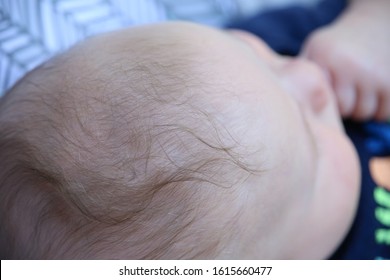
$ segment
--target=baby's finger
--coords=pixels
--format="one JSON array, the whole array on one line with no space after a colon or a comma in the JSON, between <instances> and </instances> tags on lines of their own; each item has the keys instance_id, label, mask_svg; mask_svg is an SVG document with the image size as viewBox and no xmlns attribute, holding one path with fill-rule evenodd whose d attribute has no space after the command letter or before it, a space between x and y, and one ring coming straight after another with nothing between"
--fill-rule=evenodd
<instances>
[{"instance_id":1,"label":"baby's finger","mask_svg":"<svg viewBox=\"0 0 390 280\"><path fill-rule=\"evenodd\" d=\"M379 121L386 121L390 119L390 97L389 95L382 92L379 93L378 101L378 105L377 112L375 115L375 119Z\"/></svg>"},{"instance_id":2,"label":"baby's finger","mask_svg":"<svg viewBox=\"0 0 390 280\"><path fill-rule=\"evenodd\" d=\"M361 89L357 89L356 96L356 103L352 116L354 119L362 121L363 120L367 120L371 118L373 118L377 111L378 103L377 93L371 91L362 89L360 88Z\"/></svg>"}]
</instances>

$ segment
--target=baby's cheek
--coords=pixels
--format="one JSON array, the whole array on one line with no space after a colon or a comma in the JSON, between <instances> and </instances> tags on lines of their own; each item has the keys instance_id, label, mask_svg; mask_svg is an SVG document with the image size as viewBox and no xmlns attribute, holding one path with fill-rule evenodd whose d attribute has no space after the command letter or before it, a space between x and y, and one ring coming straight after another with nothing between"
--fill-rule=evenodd
<instances>
[{"instance_id":1,"label":"baby's cheek","mask_svg":"<svg viewBox=\"0 0 390 280\"><path fill-rule=\"evenodd\" d=\"M335 172L337 172L337 176L342 184L346 189L346 190L351 192L351 195L355 195L359 193L361 174L360 169L359 158L355 149L352 143L347 136L341 135L337 135L337 142L334 146L333 153L334 158Z\"/></svg>"},{"instance_id":2,"label":"baby's cheek","mask_svg":"<svg viewBox=\"0 0 390 280\"><path fill-rule=\"evenodd\" d=\"M335 249L347 233L353 221L357 208L360 191L360 167L357 154L347 136L341 132L337 130L322 128L321 139L321 166L323 169L320 173L318 194L316 200L321 205L319 211L320 215L317 218L321 219L321 224L326 223L322 226L324 231L322 237L331 236L328 242L329 248L333 247Z\"/></svg>"},{"instance_id":3,"label":"baby's cheek","mask_svg":"<svg viewBox=\"0 0 390 280\"><path fill-rule=\"evenodd\" d=\"M327 161L326 166L330 169L326 172L329 174L329 184L336 185L343 188L341 191L339 188L338 192L349 192L350 195L355 195L359 193L361 174L358 154L352 142L345 133L333 127L322 125L316 127L316 132L321 152L320 153L323 160Z\"/></svg>"}]
</instances>

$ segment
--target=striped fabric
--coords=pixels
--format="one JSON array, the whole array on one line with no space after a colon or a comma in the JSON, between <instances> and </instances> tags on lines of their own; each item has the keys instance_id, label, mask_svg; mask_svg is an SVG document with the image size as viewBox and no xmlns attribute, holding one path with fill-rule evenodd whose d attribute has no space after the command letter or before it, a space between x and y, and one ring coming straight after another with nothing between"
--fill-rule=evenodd
<instances>
[{"instance_id":1,"label":"striped fabric","mask_svg":"<svg viewBox=\"0 0 390 280\"><path fill-rule=\"evenodd\" d=\"M312 2L316 0L275 0L271 1L261 0L0 0L0 96L28 71L32 69L53 55L66 49L75 43L91 35L124 27L173 19L188 20L214 26L220 26L230 19L246 16L258 10L289 2Z\"/></svg>"}]
</instances>

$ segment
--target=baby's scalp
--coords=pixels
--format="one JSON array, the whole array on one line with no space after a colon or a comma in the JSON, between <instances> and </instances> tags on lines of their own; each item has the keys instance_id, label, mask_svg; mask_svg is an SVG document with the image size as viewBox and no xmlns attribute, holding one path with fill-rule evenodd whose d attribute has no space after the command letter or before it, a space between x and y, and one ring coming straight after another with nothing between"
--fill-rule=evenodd
<instances>
[{"instance_id":1,"label":"baby's scalp","mask_svg":"<svg viewBox=\"0 0 390 280\"><path fill-rule=\"evenodd\" d=\"M12 258L232 258L270 259L311 258L326 258L333 252L351 225L358 197L358 163L356 153L341 127L341 121L334 103L325 103L321 114L316 114L311 102L306 102L315 92L327 95L331 101L331 91L325 82L309 70L305 79L297 79L296 72L305 69L318 69L301 59L282 58L273 52L259 39L248 40L209 28L190 24L170 23L137 28L96 37L45 64L23 80L0 103L0 125L3 133L0 141L1 185L3 196L1 244ZM307 79L319 81L316 87L307 87Z\"/></svg>"},{"instance_id":2,"label":"baby's scalp","mask_svg":"<svg viewBox=\"0 0 390 280\"><path fill-rule=\"evenodd\" d=\"M239 191L234 187L256 171L244 161L246 149L238 149L240 138L216 116L213 104L221 110L221 95L229 93L228 89L207 79L209 74L199 61L201 49L188 42L189 37L174 29L164 37L157 28L144 38L142 29L137 31L129 30L104 35L85 42L36 69L15 86L0 102L0 123L2 134L0 141L0 186L2 193L2 215L1 245L6 258L212 258L222 251L229 239L238 234L234 229L235 217L239 215L239 204L231 194ZM225 209L213 202L227 199L231 208ZM131 35L132 40L126 40L126 35Z\"/></svg>"}]
</instances>

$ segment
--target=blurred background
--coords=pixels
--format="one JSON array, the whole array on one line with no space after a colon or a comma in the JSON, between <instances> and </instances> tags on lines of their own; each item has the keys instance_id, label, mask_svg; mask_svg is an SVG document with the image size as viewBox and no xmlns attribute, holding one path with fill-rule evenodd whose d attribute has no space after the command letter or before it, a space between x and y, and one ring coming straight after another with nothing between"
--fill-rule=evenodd
<instances>
[{"instance_id":1,"label":"blurred background","mask_svg":"<svg viewBox=\"0 0 390 280\"><path fill-rule=\"evenodd\" d=\"M292 4L312 5L320 0L0 0L0 96L11 87L27 72L57 53L65 50L77 42L89 36L100 33L125 27L170 20L186 20L217 27L222 27L229 22L249 16L259 12Z\"/></svg>"}]
</instances>

